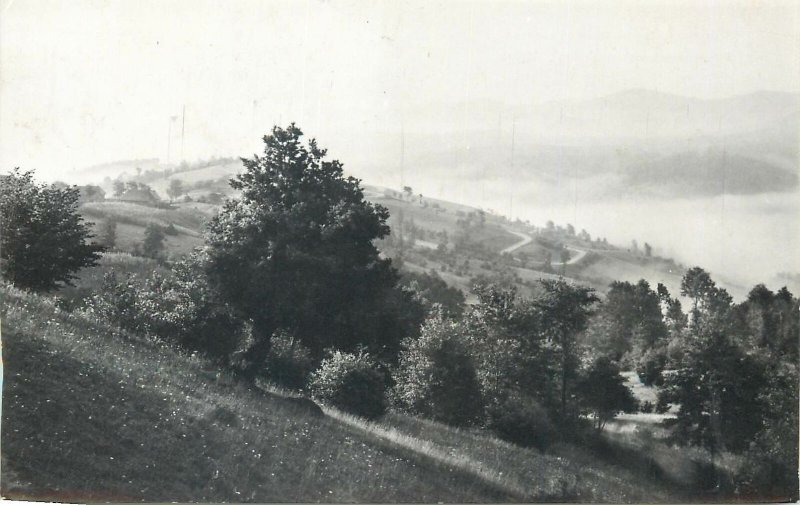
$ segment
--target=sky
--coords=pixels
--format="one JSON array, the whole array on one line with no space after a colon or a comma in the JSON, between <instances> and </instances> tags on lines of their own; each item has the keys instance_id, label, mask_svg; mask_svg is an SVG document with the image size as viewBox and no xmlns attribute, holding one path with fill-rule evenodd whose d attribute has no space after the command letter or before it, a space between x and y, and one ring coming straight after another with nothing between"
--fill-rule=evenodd
<instances>
[{"instance_id":1,"label":"sky","mask_svg":"<svg viewBox=\"0 0 800 505\"><path fill-rule=\"evenodd\" d=\"M155 157L173 162L219 156L248 155L258 150L261 136L274 124L294 121L325 145L354 145L361 131L379 132L422 116L433 104L485 102L520 105L600 96L636 87L704 98L725 97L763 89L800 92L800 1L709 1L459 2L335 1L212 1L3 0L0 4L0 162L3 172L15 166L36 170L43 179L54 179L76 168L113 160ZM179 137L185 110L183 148Z\"/></svg>"}]
</instances>

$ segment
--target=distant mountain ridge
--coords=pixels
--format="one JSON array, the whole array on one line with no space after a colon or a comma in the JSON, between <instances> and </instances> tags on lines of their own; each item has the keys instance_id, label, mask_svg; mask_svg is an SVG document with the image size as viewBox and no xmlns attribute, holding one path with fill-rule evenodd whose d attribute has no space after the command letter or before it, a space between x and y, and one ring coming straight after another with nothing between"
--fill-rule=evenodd
<instances>
[{"instance_id":1,"label":"distant mountain ridge","mask_svg":"<svg viewBox=\"0 0 800 505\"><path fill-rule=\"evenodd\" d=\"M775 122L800 111L800 94L762 91L720 99L703 99L670 94L649 90L636 89L623 91L602 97L587 100L553 102L521 112L517 125L523 130L543 135L550 138L575 139L585 137L609 139L613 138L664 139L678 137L710 136L729 135L768 127Z\"/></svg>"},{"instance_id":2,"label":"distant mountain ridge","mask_svg":"<svg viewBox=\"0 0 800 505\"><path fill-rule=\"evenodd\" d=\"M422 125L406 120L403 132L396 132L395 147L385 136L376 142L373 156L382 157L376 165L397 166L402 143L406 170L421 180L434 180L439 187L454 177L470 181L491 179L497 185L507 184L514 188L553 186L534 195L540 200L556 199L566 180L591 179L598 189L586 197L607 199L633 190L666 198L793 191L798 187L797 172L800 165L800 93L761 91L719 99L701 99L638 88L586 100L553 101L537 105L513 106L486 101L433 106L422 112ZM729 182L720 180L727 174Z\"/></svg>"},{"instance_id":3,"label":"distant mountain ridge","mask_svg":"<svg viewBox=\"0 0 800 505\"><path fill-rule=\"evenodd\" d=\"M537 104L521 105L479 99L449 103L431 103L407 111L403 114L406 132L461 131L492 131L500 129L510 134L512 129L521 135L536 134L538 141L595 138L601 139L677 137L686 136L731 134L768 127L772 122L800 111L800 93L776 91L759 91L722 98L705 99L645 89L629 89L594 98L550 101Z\"/></svg>"},{"instance_id":4,"label":"distant mountain ridge","mask_svg":"<svg viewBox=\"0 0 800 505\"><path fill-rule=\"evenodd\" d=\"M664 194L680 193L686 196L727 194L742 195L786 191L798 187L798 174L760 160L723 152L708 151L704 153L683 153L652 161L629 173L626 180L635 186L644 185L652 188Z\"/></svg>"}]
</instances>

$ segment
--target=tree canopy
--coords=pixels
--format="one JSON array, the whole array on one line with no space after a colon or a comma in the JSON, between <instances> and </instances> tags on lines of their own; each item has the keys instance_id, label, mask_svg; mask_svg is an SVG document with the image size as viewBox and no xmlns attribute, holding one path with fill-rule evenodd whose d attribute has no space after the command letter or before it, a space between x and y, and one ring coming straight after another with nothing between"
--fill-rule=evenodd
<instances>
[{"instance_id":1,"label":"tree canopy","mask_svg":"<svg viewBox=\"0 0 800 505\"><path fill-rule=\"evenodd\" d=\"M165 247L164 241L166 237L163 229L160 225L153 223L148 223L146 228L142 245L142 254L147 257L154 258L154 259L163 256Z\"/></svg>"},{"instance_id":2,"label":"tree canopy","mask_svg":"<svg viewBox=\"0 0 800 505\"><path fill-rule=\"evenodd\" d=\"M608 421L613 419L620 412L633 412L638 408L638 403L630 389L625 384L625 380L620 374L619 368L606 356L600 356L594 360L590 366L577 382L576 388L579 394L582 405L593 414L595 426L598 431L602 429Z\"/></svg>"},{"instance_id":3,"label":"tree canopy","mask_svg":"<svg viewBox=\"0 0 800 505\"><path fill-rule=\"evenodd\" d=\"M585 330L589 318L592 313L592 305L599 300L592 288L570 284L562 279L540 281L545 292L532 302L539 313L540 323L547 341L554 348L560 385L560 415L565 418L570 417L568 410L569 389L577 376L580 363L579 344L578 340L579 334Z\"/></svg>"},{"instance_id":4,"label":"tree canopy","mask_svg":"<svg viewBox=\"0 0 800 505\"><path fill-rule=\"evenodd\" d=\"M169 186L167 189L167 193L170 199L174 200L186 191L185 190L182 179L171 179Z\"/></svg>"},{"instance_id":5,"label":"tree canopy","mask_svg":"<svg viewBox=\"0 0 800 505\"><path fill-rule=\"evenodd\" d=\"M46 291L58 288L62 284L69 285L75 277L75 273L82 268L96 265L104 246L88 242L93 236L90 229L90 223L85 223L77 211L80 192L77 187L60 187L37 184L33 178L33 172L21 172L18 168L0 178L0 267L3 277L18 287L39 291Z\"/></svg>"},{"instance_id":6,"label":"tree canopy","mask_svg":"<svg viewBox=\"0 0 800 505\"><path fill-rule=\"evenodd\" d=\"M207 236L209 279L242 316L253 323L254 344L247 356L249 371L258 373L273 333L281 328L300 338L316 358L321 359L325 347L354 352L359 345L366 345L377 357L396 356L401 340L419 326L424 314L410 293L397 288L399 276L389 260L380 257L373 241L389 234L387 208L365 201L359 179L344 176L340 161L325 159L326 153L313 139L303 145L301 130L293 124L285 129L274 127L270 135L263 136L264 152L249 159L242 158L246 170L231 181L231 186L241 192L241 197L227 201L222 210L209 224Z\"/></svg>"}]
</instances>

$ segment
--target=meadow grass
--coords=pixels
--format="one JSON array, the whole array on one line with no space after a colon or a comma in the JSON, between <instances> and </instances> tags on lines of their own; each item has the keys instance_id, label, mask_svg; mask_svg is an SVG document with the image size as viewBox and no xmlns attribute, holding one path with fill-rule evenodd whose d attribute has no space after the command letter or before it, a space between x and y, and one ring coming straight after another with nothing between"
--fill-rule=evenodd
<instances>
[{"instance_id":1,"label":"meadow grass","mask_svg":"<svg viewBox=\"0 0 800 505\"><path fill-rule=\"evenodd\" d=\"M303 414L277 396L232 380L208 380L209 363L156 341L121 332L86 311L60 311L52 299L24 293L3 284L2 331L4 374L2 441L3 452L2 493L6 498L69 501L195 501L474 502L512 501L517 497L502 488L462 470L384 440L332 417L316 418Z\"/></svg>"},{"instance_id":2,"label":"meadow grass","mask_svg":"<svg viewBox=\"0 0 800 505\"><path fill-rule=\"evenodd\" d=\"M667 502L679 497L680 493L657 479L642 475L637 471L611 464L600 459L589 450L568 443L556 443L546 451L518 446L498 439L486 431L475 429L461 429L424 419L394 413L386 416L378 424L355 419L365 429L416 447L421 451L467 469L487 480L497 483L528 502L567 501L590 502Z\"/></svg>"},{"instance_id":3,"label":"meadow grass","mask_svg":"<svg viewBox=\"0 0 800 505\"><path fill-rule=\"evenodd\" d=\"M164 226L173 225L179 233L194 236L200 236L208 216L203 213L191 207L182 206L170 208L162 208L130 202L109 200L97 202L88 202L81 205L79 211L86 219L91 220L114 218L119 222L143 227L150 223L155 223Z\"/></svg>"},{"instance_id":4,"label":"meadow grass","mask_svg":"<svg viewBox=\"0 0 800 505\"><path fill-rule=\"evenodd\" d=\"M445 213L437 212L431 207L422 207L415 201L410 202L384 197L377 197L370 200L387 207L390 212L389 224L394 228L398 227L401 213L405 222L412 222L419 227L431 231L446 231L451 240L459 233L459 227L456 222L463 217L457 215L453 209ZM489 251L498 252L520 240L517 236L510 233L488 217L483 227L473 226L469 228L469 236L471 241L482 245ZM471 209L470 212L478 209Z\"/></svg>"},{"instance_id":5,"label":"meadow grass","mask_svg":"<svg viewBox=\"0 0 800 505\"><path fill-rule=\"evenodd\" d=\"M130 252L142 247L146 232L146 228L143 226L120 223L117 227L117 239L115 245L116 250ZM164 242L164 251L171 256L182 256L191 252L194 248L202 246L204 241L200 235L192 235L179 233L178 235L166 235Z\"/></svg>"}]
</instances>

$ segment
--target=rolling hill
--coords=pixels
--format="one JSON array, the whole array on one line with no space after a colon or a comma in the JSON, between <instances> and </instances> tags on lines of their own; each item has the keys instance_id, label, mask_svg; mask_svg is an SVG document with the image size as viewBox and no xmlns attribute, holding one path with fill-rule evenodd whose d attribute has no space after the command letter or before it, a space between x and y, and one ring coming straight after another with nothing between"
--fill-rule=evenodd
<instances>
[{"instance_id":1,"label":"rolling hill","mask_svg":"<svg viewBox=\"0 0 800 505\"><path fill-rule=\"evenodd\" d=\"M390 212L391 237L378 245L385 255L401 260L404 269L415 272L435 270L449 284L469 294L475 280L480 278L515 284L525 291L533 288L538 279L562 276L590 285L603 293L610 281L647 279L651 284L664 283L674 292L678 291L682 268L670 260L649 257L607 244L583 240L566 232L565 228L555 227L551 230L495 214L479 208L377 186L365 185L365 195L368 200L386 207ZM165 244L170 257L178 257L201 245L204 223L219 209L219 205L190 201L159 207L110 199L105 201L84 203L80 208L84 217L99 226L111 217L119 222L116 250L132 253L141 242L148 222L176 228L178 235L168 236ZM211 181L215 183L193 191L195 200L217 190L233 196L227 182L236 167L227 162L152 180L152 187L166 187L170 179L178 177L185 181ZM568 265L562 265L560 254L563 248L571 250ZM551 268L545 266L547 256L551 258Z\"/></svg>"}]
</instances>

